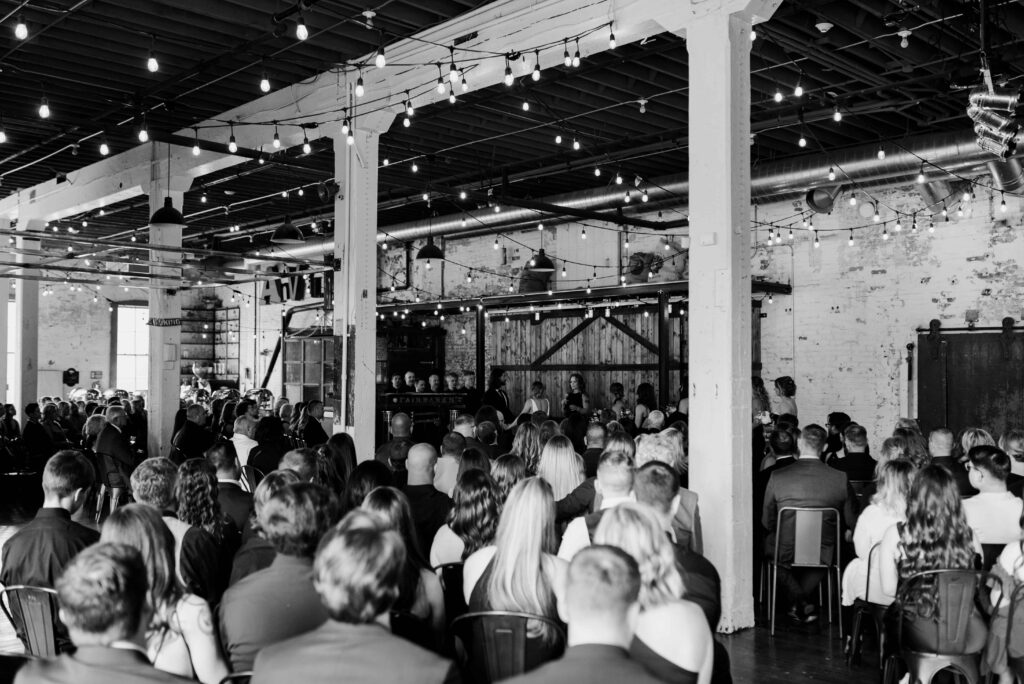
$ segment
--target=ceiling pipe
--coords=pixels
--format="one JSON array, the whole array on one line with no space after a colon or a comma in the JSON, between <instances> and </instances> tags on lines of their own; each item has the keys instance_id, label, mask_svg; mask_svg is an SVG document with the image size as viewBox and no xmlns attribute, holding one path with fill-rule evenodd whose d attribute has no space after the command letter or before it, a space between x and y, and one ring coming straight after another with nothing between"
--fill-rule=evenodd
<instances>
[{"instance_id":1,"label":"ceiling pipe","mask_svg":"<svg viewBox=\"0 0 1024 684\"><path fill-rule=\"evenodd\" d=\"M1004 162L1002 161L992 161L988 162L987 167L992 177L993 183L993 187L1000 191L1014 192L1024 188L1024 169L1019 158L1012 158Z\"/></svg>"},{"instance_id":2,"label":"ceiling pipe","mask_svg":"<svg viewBox=\"0 0 1024 684\"><path fill-rule=\"evenodd\" d=\"M942 202L952 194L952 187L950 183L946 181L929 181L919 187L921 195L929 212L933 215L940 215L946 205Z\"/></svg>"},{"instance_id":3,"label":"ceiling pipe","mask_svg":"<svg viewBox=\"0 0 1024 684\"><path fill-rule=\"evenodd\" d=\"M973 130L960 133L929 134L908 139L900 147L888 149L884 159L877 159L878 144L863 145L832 153L827 160L820 155L800 157L761 165L752 170L751 199L762 201L804 196L809 189L855 183L857 188L915 181L923 160L957 174L992 161L992 155L978 148ZM377 241L410 241L433 236L462 237L485 232L508 232L516 228L536 225L539 214L530 208L512 207L496 213L487 208L380 227ZM599 211L622 207L625 188L632 187L627 180L622 184L561 194L543 198L547 204ZM650 203L635 207L637 213L644 213L669 202L677 208L686 205L689 187L687 173L647 180ZM333 240L325 239L292 248L286 253L293 258L312 258L333 251ZM833 183L826 180L829 165L835 169L837 177ZM946 180L936 175L932 181ZM556 223L545 217L545 224ZM259 260L246 260L250 265Z\"/></svg>"}]
</instances>

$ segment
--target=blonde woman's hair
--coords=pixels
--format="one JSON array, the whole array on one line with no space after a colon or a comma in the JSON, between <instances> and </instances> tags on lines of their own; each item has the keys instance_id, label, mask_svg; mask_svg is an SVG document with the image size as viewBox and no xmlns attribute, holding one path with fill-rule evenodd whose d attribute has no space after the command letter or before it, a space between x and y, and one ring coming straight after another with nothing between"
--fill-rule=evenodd
<instances>
[{"instance_id":1,"label":"blonde woman's hair","mask_svg":"<svg viewBox=\"0 0 1024 684\"><path fill-rule=\"evenodd\" d=\"M557 548L555 533L555 509L551 486L542 478L532 477L521 481L513 488L505 504L498 526L494 542L496 549L491 571L485 590L491 609L523 612L557 619L555 595L552 584L545 569L552 561L547 555L555 553ZM528 624L528 636L549 638L553 636L552 631L540 622Z\"/></svg>"},{"instance_id":2,"label":"blonde woman's hair","mask_svg":"<svg viewBox=\"0 0 1024 684\"><path fill-rule=\"evenodd\" d=\"M905 520L907 505L907 500L912 482L917 470L913 462L906 458L898 458L879 463L876 467L877 490L870 501L891 513Z\"/></svg>"},{"instance_id":3,"label":"blonde woman's hair","mask_svg":"<svg viewBox=\"0 0 1024 684\"><path fill-rule=\"evenodd\" d=\"M981 428L976 428L970 427L965 429L961 435L960 444L964 457L974 446L985 445L995 446L996 442L988 431Z\"/></svg>"},{"instance_id":4,"label":"blonde woman's hair","mask_svg":"<svg viewBox=\"0 0 1024 684\"><path fill-rule=\"evenodd\" d=\"M682 579L675 565L675 555L658 515L653 508L644 504L627 502L607 510L602 517L594 536L593 543L618 547L633 557L639 565L641 581L639 600L642 609L652 608L681 598L684 588Z\"/></svg>"},{"instance_id":5,"label":"blonde woman's hair","mask_svg":"<svg viewBox=\"0 0 1024 684\"><path fill-rule=\"evenodd\" d=\"M581 457L575 452L571 440L563 435L554 435L543 447L537 470L537 475L547 481L551 487L556 501L565 497L584 481L584 464Z\"/></svg>"}]
</instances>

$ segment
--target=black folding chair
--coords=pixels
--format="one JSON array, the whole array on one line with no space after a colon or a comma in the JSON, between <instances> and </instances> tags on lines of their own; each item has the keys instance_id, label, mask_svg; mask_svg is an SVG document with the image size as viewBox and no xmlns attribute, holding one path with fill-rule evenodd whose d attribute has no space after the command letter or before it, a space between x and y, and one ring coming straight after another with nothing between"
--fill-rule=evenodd
<instances>
[{"instance_id":1,"label":"black folding chair","mask_svg":"<svg viewBox=\"0 0 1024 684\"><path fill-rule=\"evenodd\" d=\"M23 585L17 585L3 589L0 593L0 607L18 635L29 655L45 658L53 658L61 651L58 645L57 592L53 589Z\"/></svg>"},{"instance_id":2,"label":"black folding chair","mask_svg":"<svg viewBox=\"0 0 1024 684\"><path fill-rule=\"evenodd\" d=\"M260 481L264 478L265 474L256 467L249 465L240 465L240 485L243 490L250 493L254 492Z\"/></svg>"},{"instance_id":3,"label":"black folding chair","mask_svg":"<svg viewBox=\"0 0 1024 684\"><path fill-rule=\"evenodd\" d=\"M220 680L219 684L248 684L252 676L253 672L249 670L229 674Z\"/></svg>"},{"instance_id":4,"label":"black folding chair","mask_svg":"<svg viewBox=\"0 0 1024 684\"><path fill-rule=\"evenodd\" d=\"M860 636L862 623L864 616L870 618L874 626L878 640L879 664L880 669L884 668L885 654L884 646L885 642L884 617L889 605L872 602L872 585L871 580L872 574L880 547L880 543L876 543L869 552L867 570L867 580L864 599L856 599L853 605L853 616L850 649L847 655L848 666L860 657Z\"/></svg>"},{"instance_id":5,"label":"black folding chair","mask_svg":"<svg viewBox=\"0 0 1024 684\"><path fill-rule=\"evenodd\" d=\"M478 684L487 684L525 673L529 666L536 667L542 663L527 663L528 626L533 623L541 622L552 635L552 640L544 645L550 660L558 658L564 650L566 638L562 627L555 621L545 617L523 613L500 611L468 613L456 619L451 626L461 658L464 678Z\"/></svg>"},{"instance_id":6,"label":"black folding chair","mask_svg":"<svg viewBox=\"0 0 1024 684\"><path fill-rule=\"evenodd\" d=\"M468 609L463 592L463 562L442 564L432 569L439 575L444 595L445 615L449 624L456 618L466 613Z\"/></svg>"}]
</instances>

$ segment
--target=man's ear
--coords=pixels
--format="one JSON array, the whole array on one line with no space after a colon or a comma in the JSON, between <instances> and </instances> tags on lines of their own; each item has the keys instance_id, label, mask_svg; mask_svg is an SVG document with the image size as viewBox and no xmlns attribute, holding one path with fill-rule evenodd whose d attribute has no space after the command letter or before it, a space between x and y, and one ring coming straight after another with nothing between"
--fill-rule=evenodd
<instances>
[{"instance_id":1,"label":"man's ear","mask_svg":"<svg viewBox=\"0 0 1024 684\"><path fill-rule=\"evenodd\" d=\"M681 504L681 493L677 493L673 498L671 503L670 510L670 514L673 519L678 512Z\"/></svg>"}]
</instances>

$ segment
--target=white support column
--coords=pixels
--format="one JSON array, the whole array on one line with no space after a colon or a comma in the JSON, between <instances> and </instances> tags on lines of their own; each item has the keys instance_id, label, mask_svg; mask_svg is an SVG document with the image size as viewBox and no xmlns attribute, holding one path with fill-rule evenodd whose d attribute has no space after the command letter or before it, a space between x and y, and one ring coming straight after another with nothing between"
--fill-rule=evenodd
<instances>
[{"instance_id":1,"label":"white support column","mask_svg":"<svg viewBox=\"0 0 1024 684\"><path fill-rule=\"evenodd\" d=\"M24 423L25 418L23 414L25 404L39 400L38 385L39 298L40 290L39 282L34 280L21 280L16 290L15 351L15 361L19 367L17 384L14 388L14 403ZM43 228L43 221L32 219L22 214L19 218L17 229L27 234L40 232ZM35 237L18 237L17 246L22 249L40 249L40 241ZM35 262L35 257L28 257L19 254L15 260L22 263ZM38 271L21 272L36 275Z\"/></svg>"},{"instance_id":2,"label":"white support column","mask_svg":"<svg viewBox=\"0 0 1024 684\"><path fill-rule=\"evenodd\" d=\"M0 278L0 402L9 403L9 399L12 394L10 387L11 375L7 360L8 345L7 340L7 332L9 328L8 304L9 302L11 278Z\"/></svg>"},{"instance_id":3,"label":"white support column","mask_svg":"<svg viewBox=\"0 0 1024 684\"><path fill-rule=\"evenodd\" d=\"M179 392L181 325L169 324L175 319L180 319L182 312L179 290L151 286L149 294L149 390L147 403L148 417L148 456L166 456L170 454L174 418L179 406ZM167 178L154 178L149 185L149 210L151 215L164 204L165 197L170 196L175 207L181 210L184 190L174 187L183 182L187 185L187 179L178 182L172 177L169 192ZM181 254L152 250L149 259L168 265L151 268L153 275L164 274L167 281L180 278ZM149 228L149 244L181 248L182 243L182 229L178 227Z\"/></svg>"},{"instance_id":4,"label":"white support column","mask_svg":"<svg viewBox=\"0 0 1024 684\"><path fill-rule=\"evenodd\" d=\"M751 25L749 18L723 12L695 18L687 27L690 102L689 111L690 242L689 361L691 423L702 427L690 435L690 487L700 495L705 553L722 575L722 616L718 631L728 633L754 625L752 568L751 393L750 169L749 150L750 115L749 36Z\"/></svg>"},{"instance_id":5,"label":"white support column","mask_svg":"<svg viewBox=\"0 0 1024 684\"><path fill-rule=\"evenodd\" d=\"M379 132L360 128L355 131L355 144L349 146L344 135L334 137L335 177L340 187L335 203L335 248L334 311L333 316L334 334L340 341L335 350L335 362L338 366L338 400L335 405L334 432L346 431L353 437L359 461L372 459L374 452L374 428L376 424L376 266L378 151Z\"/></svg>"}]
</instances>

